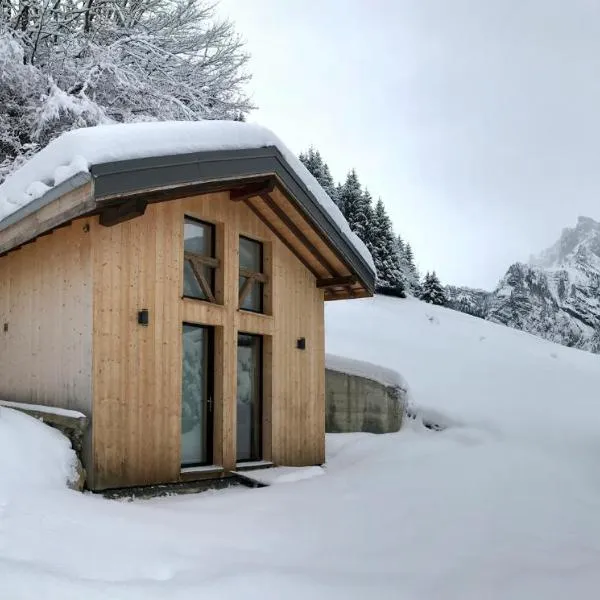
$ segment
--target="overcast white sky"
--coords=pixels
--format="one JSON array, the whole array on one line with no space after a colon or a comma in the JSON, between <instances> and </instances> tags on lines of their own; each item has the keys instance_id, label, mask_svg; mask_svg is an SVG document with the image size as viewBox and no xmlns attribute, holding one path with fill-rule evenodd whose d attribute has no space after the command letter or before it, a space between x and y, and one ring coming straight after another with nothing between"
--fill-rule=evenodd
<instances>
[{"instance_id":1,"label":"overcast white sky","mask_svg":"<svg viewBox=\"0 0 600 600\"><path fill-rule=\"evenodd\" d=\"M523 259L556 241L563 227L574 225L578 214L600 219L600 0L302 0L221 0L220 12L235 22L251 54L252 96L259 109L249 118L270 128L296 153L314 144L327 160L336 179L342 179L352 166L374 197L382 196L398 231L413 245L420 270L436 269L443 282L492 288L511 262Z\"/></svg>"}]
</instances>

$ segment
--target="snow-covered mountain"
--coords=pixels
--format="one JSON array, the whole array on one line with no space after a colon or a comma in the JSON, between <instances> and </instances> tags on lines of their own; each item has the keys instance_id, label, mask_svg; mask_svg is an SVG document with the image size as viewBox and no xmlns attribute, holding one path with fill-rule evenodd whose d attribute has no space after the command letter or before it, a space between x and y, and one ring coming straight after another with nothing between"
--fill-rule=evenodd
<instances>
[{"instance_id":1,"label":"snow-covered mountain","mask_svg":"<svg viewBox=\"0 0 600 600\"><path fill-rule=\"evenodd\" d=\"M490 292L448 285L447 292L450 307L488 320L531 333L564 345L600 353L600 223L588 217L580 217L575 228L566 228L556 243L540 254L530 258L528 263L516 263L511 266L494 291Z\"/></svg>"}]
</instances>

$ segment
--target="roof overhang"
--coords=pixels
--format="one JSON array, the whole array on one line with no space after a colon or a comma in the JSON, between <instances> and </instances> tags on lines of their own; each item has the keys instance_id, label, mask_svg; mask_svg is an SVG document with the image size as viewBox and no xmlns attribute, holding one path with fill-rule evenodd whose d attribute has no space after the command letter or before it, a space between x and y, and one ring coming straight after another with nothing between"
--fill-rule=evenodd
<instances>
[{"instance_id":1,"label":"roof overhang","mask_svg":"<svg viewBox=\"0 0 600 600\"><path fill-rule=\"evenodd\" d=\"M350 279L355 280L363 291L360 295L373 295L375 274L363 256L348 238L340 226L287 162L277 147L268 146L263 148L210 151L109 162L91 166L90 173L80 173L52 189L43 196L0 222L0 254L5 253L75 218L95 214L104 215L107 224L114 223L143 214L146 204L212 192L228 190L244 201L254 196L269 200L269 186L276 185L294 208L319 235L347 268L348 274L331 273L329 281L339 289L343 288ZM321 279L320 284L327 288L326 280ZM258 215L257 207L251 207Z\"/></svg>"}]
</instances>

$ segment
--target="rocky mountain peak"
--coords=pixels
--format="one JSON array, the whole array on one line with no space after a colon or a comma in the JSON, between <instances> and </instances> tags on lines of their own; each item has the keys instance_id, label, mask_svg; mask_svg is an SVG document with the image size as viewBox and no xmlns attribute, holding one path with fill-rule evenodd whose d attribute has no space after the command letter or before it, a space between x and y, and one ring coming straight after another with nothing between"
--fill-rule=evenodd
<instances>
[{"instance_id":1,"label":"rocky mountain peak","mask_svg":"<svg viewBox=\"0 0 600 600\"><path fill-rule=\"evenodd\" d=\"M531 259L528 263L516 263L510 266L494 291L486 292L453 286L447 288L450 307L499 323L529 332L562 344L600 353L600 223L590 217L578 217L577 226L564 229L558 241L549 248Z\"/></svg>"},{"instance_id":2,"label":"rocky mountain peak","mask_svg":"<svg viewBox=\"0 0 600 600\"><path fill-rule=\"evenodd\" d=\"M529 261L531 265L547 269L566 267L577 265L587 266L600 271L600 223L588 217L580 216L575 227L563 229L561 236L557 242L537 256L532 257Z\"/></svg>"}]
</instances>

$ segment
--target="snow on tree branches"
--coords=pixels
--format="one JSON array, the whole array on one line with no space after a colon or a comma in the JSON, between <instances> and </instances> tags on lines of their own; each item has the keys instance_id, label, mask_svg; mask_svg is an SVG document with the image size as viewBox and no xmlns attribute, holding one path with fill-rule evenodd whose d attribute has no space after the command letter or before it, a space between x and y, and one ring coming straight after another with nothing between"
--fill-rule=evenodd
<instances>
[{"instance_id":1,"label":"snow on tree branches","mask_svg":"<svg viewBox=\"0 0 600 600\"><path fill-rule=\"evenodd\" d=\"M435 272L425 274L421 290L420 298L424 301L436 305L444 306L447 302L446 294Z\"/></svg>"},{"instance_id":2,"label":"snow on tree branches","mask_svg":"<svg viewBox=\"0 0 600 600\"><path fill-rule=\"evenodd\" d=\"M311 146L306 153L301 153L299 156L300 161L305 165L308 170L315 178L321 186L340 209L338 194L335 186L334 181L327 164L323 159L319 151Z\"/></svg>"},{"instance_id":3,"label":"snow on tree branches","mask_svg":"<svg viewBox=\"0 0 600 600\"><path fill-rule=\"evenodd\" d=\"M415 265L413 254L410 244L404 244L400 236L395 236L391 221L385 209L383 201L379 199L374 208L370 193L363 188L354 169L349 172L344 183L335 185L328 166L317 149L310 147L306 153L300 154L300 159L311 173L337 204L352 229L363 241L371 253L376 267L377 275L376 292L404 297L406 292L416 295L420 294L419 275Z\"/></svg>"},{"instance_id":4,"label":"snow on tree branches","mask_svg":"<svg viewBox=\"0 0 600 600\"><path fill-rule=\"evenodd\" d=\"M401 261L397 251L397 242L392 227L391 221L385 210L383 202L380 197L376 204L371 228L372 246L372 253L377 272L376 288L381 293L403 297L406 286L405 278L403 277Z\"/></svg>"},{"instance_id":5,"label":"snow on tree branches","mask_svg":"<svg viewBox=\"0 0 600 600\"><path fill-rule=\"evenodd\" d=\"M214 3L204 0L136 0L2 0L0 6L0 181L32 152L66 130L102 123L160 120L236 119L242 117L252 106L244 92L244 85L250 76L244 71L248 57L231 23L216 21Z\"/></svg>"}]
</instances>

